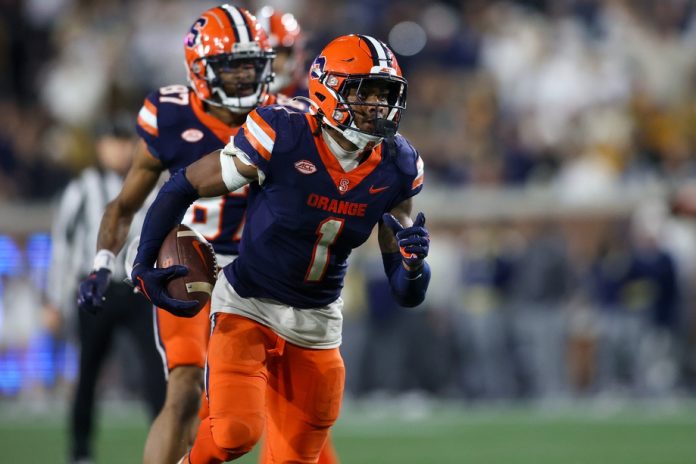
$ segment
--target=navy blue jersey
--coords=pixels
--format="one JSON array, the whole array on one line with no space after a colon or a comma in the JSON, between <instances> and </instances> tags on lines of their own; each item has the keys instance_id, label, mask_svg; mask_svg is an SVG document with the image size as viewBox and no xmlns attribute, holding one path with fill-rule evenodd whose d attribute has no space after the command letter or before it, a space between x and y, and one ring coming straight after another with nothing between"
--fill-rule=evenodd
<instances>
[{"instance_id":1,"label":"navy blue jersey","mask_svg":"<svg viewBox=\"0 0 696 464\"><path fill-rule=\"evenodd\" d=\"M227 277L241 297L271 298L298 308L312 308L326 305L339 297L351 251L366 241L383 214L422 190L423 164L418 154L405 138L397 134L394 144L383 143L376 147L356 169L346 173L321 136L313 116L275 105L253 110L234 139L235 146L247 154L263 175L262 184L254 183L250 189L247 221L240 249L240 257L224 270Z\"/></svg>"},{"instance_id":2,"label":"navy blue jersey","mask_svg":"<svg viewBox=\"0 0 696 464\"><path fill-rule=\"evenodd\" d=\"M147 97L138 115L137 131L146 143L151 154L157 158L170 173L176 172L212 152L225 146L238 129L230 127L205 111L202 103L191 89L182 85L171 85L150 93ZM208 239L218 254L237 255L244 222L248 187L221 197L202 199L193 204L186 213L182 222L193 227ZM271 97L270 103L275 101L275 97Z\"/></svg>"}]
</instances>

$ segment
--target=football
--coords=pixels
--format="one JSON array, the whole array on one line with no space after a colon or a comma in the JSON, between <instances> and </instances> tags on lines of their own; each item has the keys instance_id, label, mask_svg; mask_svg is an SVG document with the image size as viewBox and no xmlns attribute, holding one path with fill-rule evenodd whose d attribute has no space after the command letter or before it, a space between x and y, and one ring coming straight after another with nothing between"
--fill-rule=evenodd
<instances>
[{"instance_id":1,"label":"football","mask_svg":"<svg viewBox=\"0 0 696 464\"><path fill-rule=\"evenodd\" d=\"M167 285L167 290L171 297L181 300L188 301L198 300L199 304L195 309L196 315L209 302L215 282L217 273L217 263L215 254L211 245L197 232L184 224L179 224L170 231L163 242L158 255L157 267L164 268L176 265L182 265L187 267L189 271L187 275L175 278L169 281Z\"/></svg>"}]
</instances>

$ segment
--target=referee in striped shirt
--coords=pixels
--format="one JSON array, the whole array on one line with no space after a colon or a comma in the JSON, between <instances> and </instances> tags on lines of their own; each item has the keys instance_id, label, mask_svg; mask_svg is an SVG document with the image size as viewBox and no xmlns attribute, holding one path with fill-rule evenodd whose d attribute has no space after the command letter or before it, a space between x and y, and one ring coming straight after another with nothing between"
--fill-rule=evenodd
<instances>
[{"instance_id":1,"label":"referee in striped shirt","mask_svg":"<svg viewBox=\"0 0 696 464\"><path fill-rule=\"evenodd\" d=\"M134 293L132 287L122 282L125 277L123 253L117 257L112 278L99 316L78 310L76 299L78 283L91 272L100 221L107 203L119 194L124 176L130 166L133 150L133 131L126 125L113 122L100 126L97 130L95 147L99 166L86 169L66 187L54 216L52 231L52 257L47 294L50 305L60 310L64 321L77 320L80 349L79 377L72 405L70 421L70 463L93 463L92 445L95 393L98 377L119 332L126 332L139 357L142 370L143 394L150 416L154 419L163 405L166 388L164 366L155 346L152 307L146 299ZM146 207L133 222L131 234L139 232Z\"/></svg>"}]
</instances>

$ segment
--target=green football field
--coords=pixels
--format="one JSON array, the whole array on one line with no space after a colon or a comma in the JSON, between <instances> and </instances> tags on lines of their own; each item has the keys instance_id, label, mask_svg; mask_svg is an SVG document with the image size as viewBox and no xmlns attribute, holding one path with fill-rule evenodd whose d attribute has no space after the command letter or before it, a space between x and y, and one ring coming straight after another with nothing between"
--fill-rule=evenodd
<instances>
[{"instance_id":1,"label":"green football field","mask_svg":"<svg viewBox=\"0 0 696 464\"><path fill-rule=\"evenodd\" d=\"M404 400L386 405L379 402L346 405L333 434L336 447L344 463L386 463L569 464L696 464L696 405L688 403L618 405L614 403L596 403L558 407L466 407L458 403L431 404ZM18 407L0 403L0 463L65 463L66 433L62 412L24 412ZM102 408L97 449L97 464L138 463L147 428L145 418L134 405L110 405ZM254 454L236 461L242 463L256 462Z\"/></svg>"}]
</instances>

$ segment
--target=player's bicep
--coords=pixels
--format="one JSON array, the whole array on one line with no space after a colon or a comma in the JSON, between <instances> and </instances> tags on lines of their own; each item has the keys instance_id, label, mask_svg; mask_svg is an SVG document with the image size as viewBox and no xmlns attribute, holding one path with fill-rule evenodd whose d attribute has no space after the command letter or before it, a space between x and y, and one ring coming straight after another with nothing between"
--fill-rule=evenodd
<instances>
[{"instance_id":1,"label":"player's bicep","mask_svg":"<svg viewBox=\"0 0 696 464\"><path fill-rule=\"evenodd\" d=\"M257 173L256 168L250 165L245 164L236 158L221 154L219 150L205 156L186 168L186 176L190 183L198 192L202 197L210 197L219 196L235 190L247 184L256 179Z\"/></svg>"},{"instance_id":2,"label":"player's bicep","mask_svg":"<svg viewBox=\"0 0 696 464\"><path fill-rule=\"evenodd\" d=\"M378 240L381 252L384 253L392 253L399 252L399 248L392 230L382 222L380 220L378 232ZM413 222L410 216L412 209L412 198L408 198L397 205L390 212L403 227L410 227L413 223Z\"/></svg>"},{"instance_id":3,"label":"player's bicep","mask_svg":"<svg viewBox=\"0 0 696 464\"><path fill-rule=\"evenodd\" d=\"M124 181L121 191L115 201L115 203L119 209L125 212L135 213L144 203L146 199L155 186L161 174L164 169L160 161L152 155L150 153L145 143L142 139L137 142L135 157L132 164Z\"/></svg>"}]
</instances>

